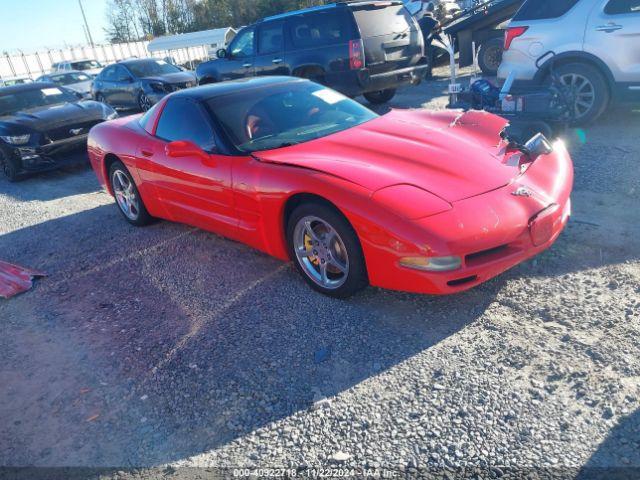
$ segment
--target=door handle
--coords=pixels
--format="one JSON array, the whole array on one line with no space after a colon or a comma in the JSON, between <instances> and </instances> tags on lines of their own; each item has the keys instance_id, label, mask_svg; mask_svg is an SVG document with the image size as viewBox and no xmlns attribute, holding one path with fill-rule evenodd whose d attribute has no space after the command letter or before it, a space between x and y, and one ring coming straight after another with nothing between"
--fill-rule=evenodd
<instances>
[{"instance_id":1,"label":"door handle","mask_svg":"<svg viewBox=\"0 0 640 480\"><path fill-rule=\"evenodd\" d=\"M273 59L272 62L274 64L279 64L283 62L283 59L279 58L275 58L277 59Z\"/></svg>"},{"instance_id":2,"label":"door handle","mask_svg":"<svg viewBox=\"0 0 640 480\"><path fill-rule=\"evenodd\" d=\"M148 150L141 150L141 154L146 157L152 157L154 153Z\"/></svg>"},{"instance_id":3,"label":"door handle","mask_svg":"<svg viewBox=\"0 0 640 480\"><path fill-rule=\"evenodd\" d=\"M602 31L608 33L610 33L614 31L619 30L623 28L623 26L618 24L610 23L611 24L602 25L595 28L596 31Z\"/></svg>"},{"instance_id":4,"label":"door handle","mask_svg":"<svg viewBox=\"0 0 640 480\"><path fill-rule=\"evenodd\" d=\"M243 64L244 69L245 68L248 68L252 66L252 64L250 63L247 63Z\"/></svg>"}]
</instances>

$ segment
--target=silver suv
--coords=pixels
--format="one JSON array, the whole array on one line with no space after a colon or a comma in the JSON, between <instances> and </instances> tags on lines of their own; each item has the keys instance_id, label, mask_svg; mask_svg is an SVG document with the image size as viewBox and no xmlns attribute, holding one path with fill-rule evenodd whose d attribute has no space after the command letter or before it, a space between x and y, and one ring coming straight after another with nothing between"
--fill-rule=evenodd
<instances>
[{"instance_id":1,"label":"silver suv","mask_svg":"<svg viewBox=\"0 0 640 480\"><path fill-rule=\"evenodd\" d=\"M512 71L515 77L514 89L519 85L544 83L548 78L551 61L562 82L573 87L575 98L575 113L576 123L588 123L600 116L611 102L640 102L640 0L526 0L509 25L505 33L504 52L498 75L498 79L506 79ZM549 50L556 53L555 59L548 59L537 69L535 61Z\"/></svg>"}]
</instances>

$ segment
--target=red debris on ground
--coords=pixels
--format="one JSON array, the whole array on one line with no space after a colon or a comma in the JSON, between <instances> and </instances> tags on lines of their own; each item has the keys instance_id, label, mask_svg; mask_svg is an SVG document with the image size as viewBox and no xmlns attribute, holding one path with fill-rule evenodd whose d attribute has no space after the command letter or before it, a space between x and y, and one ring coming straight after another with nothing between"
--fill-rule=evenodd
<instances>
[{"instance_id":1,"label":"red debris on ground","mask_svg":"<svg viewBox=\"0 0 640 480\"><path fill-rule=\"evenodd\" d=\"M38 271L22 267L5 262L0 261L0 297L9 298L32 288L33 280L35 278L47 276L46 274Z\"/></svg>"}]
</instances>

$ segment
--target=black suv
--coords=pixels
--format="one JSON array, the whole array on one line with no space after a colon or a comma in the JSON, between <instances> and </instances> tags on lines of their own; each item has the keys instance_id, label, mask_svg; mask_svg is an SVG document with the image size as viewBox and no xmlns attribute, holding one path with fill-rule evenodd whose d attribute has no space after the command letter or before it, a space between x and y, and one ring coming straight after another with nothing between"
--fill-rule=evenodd
<instances>
[{"instance_id":1,"label":"black suv","mask_svg":"<svg viewBox=\"0 0 640 480\"><path fill-rule=\"evenodd\" d=\"M196 71L199 85L257 75L290 75L307 78L335 89L349 96L363 95L371 103L385 103L394 96L396 87L405 83L419 83L428 70L424 54L424 41L418 25L400 1L371 1L343 2L291 12L266 18L241 30L228 47L217 52L218 59L200 64Z\"/></svg>"}]
</instances>

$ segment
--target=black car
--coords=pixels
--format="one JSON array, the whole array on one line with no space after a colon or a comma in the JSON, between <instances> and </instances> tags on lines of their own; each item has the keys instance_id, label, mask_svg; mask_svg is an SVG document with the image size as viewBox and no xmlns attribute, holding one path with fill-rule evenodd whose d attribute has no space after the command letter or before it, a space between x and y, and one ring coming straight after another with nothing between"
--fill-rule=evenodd
<instances>
[{"instance_id":1,"label":"black car","mask_svg":"<svg viewBox=\"0 0 640 480\"><path fill-rule=\"evenodd\" d=\"M418 83L427 72L428 66L424 57L424 41L418 25L400 0L343 2L291 12L266 18L241 30L226 50L218 50L218 59L200 64L196 70L199 85L255 75L291 75L310 79L351 96L363 94L371 103L383 103L394 97L396 87L407 82Z\"/></svg>"},{"instance_id":2,"label":"black car","mask_svg":"<svg viewBox=\"0 0 640 480\"><path fill-rule=\"evenodd\" d=\"M52 83L37 82L29 84L0 88L0 167L9 180L17 180L23 173L52 169L67 161L67 154L75 150L86 149L86 140L90 128L97 124L118 117L117 113L110 106L91 100L82 100L77 93Z\"/></svg>"},{"instance_id":3,"label":"black car","mask_svg":"<svg viewBox=\"0 0 640 480\"><path fill-rule=\"evenodd\" d=\"M143 111L147 110L169 93L182 89L196 86L196 79L194 74L183 70L163 60L153 59L134 59L119 62L104 68L100 74L94 80L92 88L93 98L117 108L137 108Z\"/></svg>"}]
</instances>

